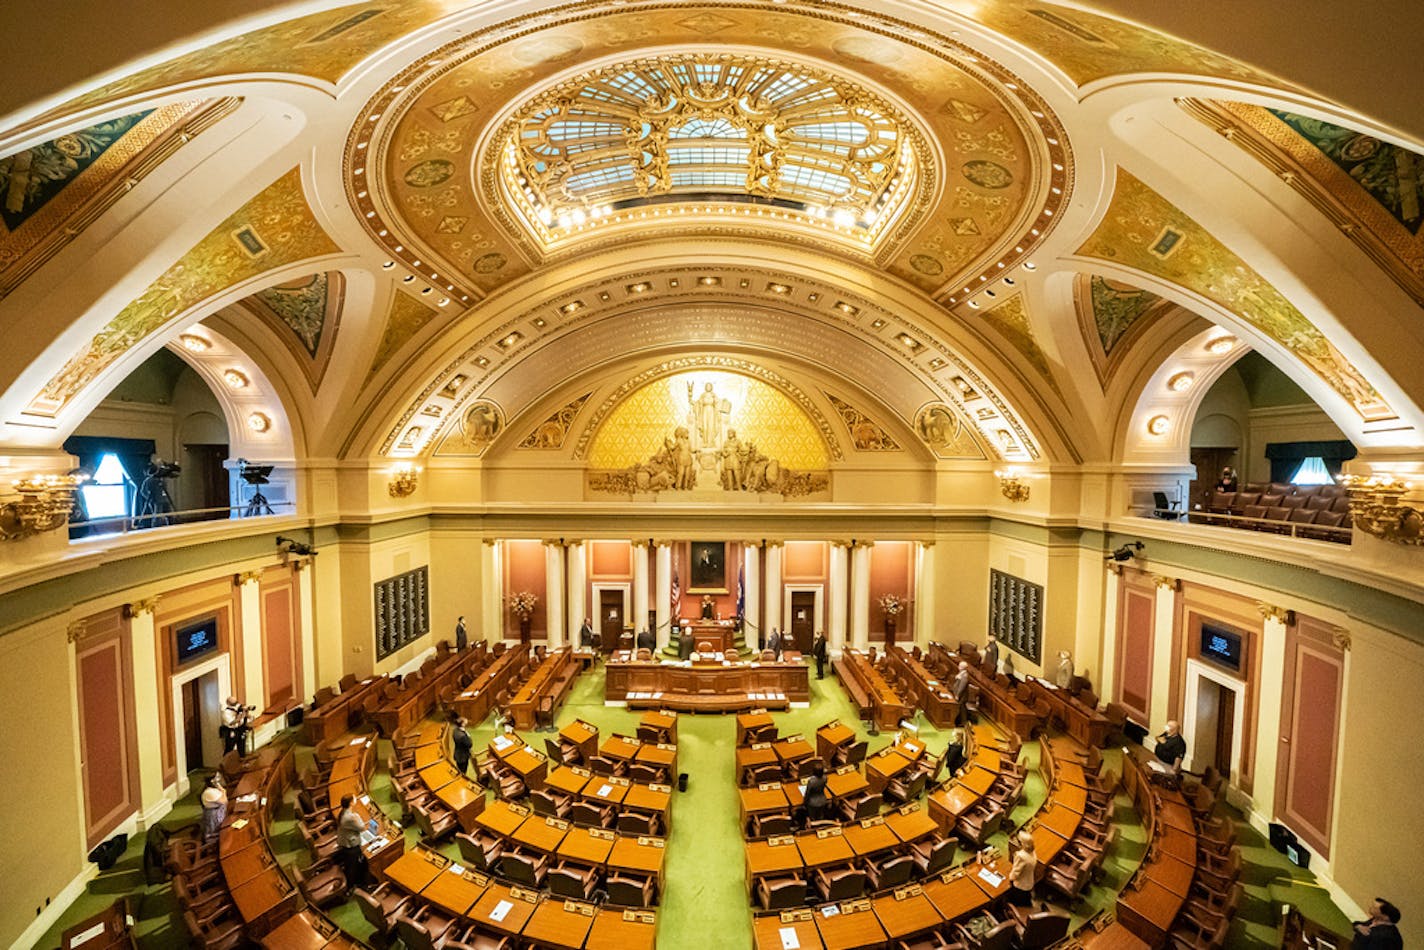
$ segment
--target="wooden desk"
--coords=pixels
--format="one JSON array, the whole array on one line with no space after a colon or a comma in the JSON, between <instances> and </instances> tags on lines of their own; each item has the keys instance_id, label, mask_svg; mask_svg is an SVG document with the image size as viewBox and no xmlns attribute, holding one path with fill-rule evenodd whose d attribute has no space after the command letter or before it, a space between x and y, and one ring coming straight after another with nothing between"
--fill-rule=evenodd
<instances>
[{"instance_id":1,"label":"wooden desk","mask_svg":"<svg viewBox=\"0 0 1424 950\"><path fill-rule=\"evenodd\" d=\"M442 760L418 772L419 779L430 791L438 791L451 783L459 781L463 776L449 762Z\"/></svg>"},{"instance_id":2,"label":"wooden desk","mask_svg":"<svg viewBox=\"0 0 1424 950\"><path fill-rule=\"evenodd\" d=\"M661 737L661 741L675 744L677 740L677 713L669 710L649 710L643 714L639 723L640 729L648 729L657 732Z\"/></svg>"},{"instance_id":3,"label":"wooden desk","mask_svg":"<svg viewBox=\"0 0 1424 950\"><path fill-rule=\"evenodd\" d=\"M625 910L621 912L604 908L595 918L585 943L585 950L654 950L656 939L657 919L656 912L649 910Z\"/></svg>"},{"instance_id":4,"label":"wooden desk","mask_svg":"<svg viewBox=\"0 0 1424 950\"><path fill-rule=\"evenodd\" d=\"M605 667L605 694L607 701L625 701L631 708L649 708L691 711L702 709L727 711L773 705L784 706L792 702L810 702L808 666L802 661L764 662L759 661L687 665L654 661L610 660Z\"/></svg>"},{"instance_id":5,"label":"wooden desk","mask_svg":"<svg viewBox=\"0 0 1424 950\"><path fill-rule=\"evenodd\" d=\"M939 826L919 802L910 802L884 816L886 823L902 842L908 843L939 833Z\"/></svg>"},{"instance_id":6,"label":"wooden desk","mask_svg":"<svg viewBox=\"0 0 1424 950\"><path fill-rule=\"evenodd\" d=\"M736 629L731 622L724 623L719 621L694 620L685 622L678 628L680 632L679 637L691 637L694 651L698 651L701 644L706 643L712 647L712 651L719 656L726 651L735 650Z\"/></svg>"},{"instance_id":7,"label":"wooden desk","mask_svg":"<svg viewBox=\"0 0 1424 950\"><path fill-rule=\"evenodd\" d=\"M671 795L671 786L658 783L633 783L628 786L622 802L625 809L634 809L639 811L663 814L665 821L669 810Z\"/></svg>"},{"instance_id":8,"label":"wooden desk","mask_svg":"<svg viewBox=\"0 0 1424 950\"><path fill-rule=\"evenodd\" d=\"M663 838L619 835L607 859L607 865L610 870L626 870L637 874L654 876L661 892L665 850L665 842Z\"/></svg>"},{"instance_id":9,"label":"wooden desk","mask_svg":"<svg viewBox=\"0 0 1424 950\"><path fill-rule=\"evenodd\" d=\"M778 812L788 810L789 804L785 793L779 784L769 784L763 786L739 789L740 803L740 817L744 828L752 815Z\"/></svg>"},{"instance_id":10,"label":"wooden desk","mask_svg":"<svg viewBox=\"0 0 1424 950\"><path fill-rule=\"evenodd\" d=\"M749 890L753 885L754 879L763 876L801 870L805 866L794 836L787 835L747 841L745 845L747 874Z\"/></svg>"},{"instance_id":11,"label":"wooden desk","mask_svg":"<svg viewBox=\"0 0 1424 950\"><path fill-rule=\"evenodd\" d=\"M635 739L615 734L606 739L599 748L599 754L619 761L632 762L642 747L642 743Z\"/></svg>"},{"instance_id":12,"label":"wooden desk","mask_svg":"<svg viewBox=\"0 0 1424 950\"><path fill-rule=\"evenodd\" d=\"M470 910L484 894L491 882L491 878L477 871L467 869L457 870L459 866L452 864L434 878L420 893L421 899L435 904L450 914L459 917L467 916Z\"/></svg>"},{"instance_id":13,"label":"wooden desk","mask_svg":"<svg viewBox=\"0 0 1424 950\"><path fill-rule=\"evenodd\" d=\"M1126 928L1121 921L1115 921L1100 931L1095 933L1090 930L1079 932L1077 936L1083 947L1089 950L1150 950L1149 945ZM1347 945L1347 941L1337 945L1343 947Z\"/></svg>"},{"instance_id":14,"label":"wooden desk","mask_svg":"<svg viewBox=\"0 0 1424 950\"><path fill-rule=\"evenodd\" d=\"M778 764L778 760L771 743L767 742L760 742L744 746L739 746L736 750L736 772L738 784L745 784L750 781L749 771L755 767Z\"/></svg>"},{"instance_id":15,"label":"wooden desk","mask_svg":"<svg viewBox=\"0 0 1424 950\"><path fill-rule=\"evenodd\" d=\"M1195 870L1193 865L1168 856L1163 856L1152 862L1146 873L1148 879L1185 899L1190 893Z\"/></svg>"},{"instance_id":16,"label":"wooden desk","mask_svg":"<svg viewBox=\"0 0 1424 950\"><path fill-rule=\"evenodd\" d=\"M843 798L857 796L862 793L869 790L869 784L865 775L853 766L847 766L840 770L829 772L827 776L827 789L832 798Z\"/></svg>"},{"instance_id":17,"label":"wooden desk","mask_svg":"<svg viewBox=\"0 0 1424 950\"><path fill-rule=\"evenodd\" d=\"M584 768L557 765L546 773L545 782L546 788L572 796L577 796L585 786L593 774Z\"/></svg>"},{"instance_id":18,"label":"wooden desk","mask_svg":"<svg viewBox=\"0 0 1424 950\"><path fill-rule=\"evenodd\" d=\"M887 748L865 759L865 773L871 790L877 793L883 793L890 780L912 764L910 760L892 748Z\"/></svg>"},{"instance_id":19,"label":"wooden desk","mask_svg":"<svg viewBox=\"0 0 1424 950\"><path fill-rule=\"evenodd\" d=\"M537 940L541 945L566 950L581 950L597 913L595 905L578 901L550 898L541 902L524 926L522 934L525 940Z\"/></svg>"},{"instance_id":20,"label":"wooden desk","mask_svg":"<svg viewBox=\"0 0 1424 950\"><path fill-rule=\"evenodd\" d=\"M530 812L526 809L501 800L496 800L488 805L476 818L476 823L501 837L512 837L524 821L529 818Z\"/></svg>"},{"instance_id":21,"label":"wooden desk","mask_svg":"<svg viewBox=\"0 0 1424 950\"><path fill-rule=\"evenodd\" d=\"M814 757L816 753L811 743L801 736L797 735L781 739L773 743L773 749L778 759L783 765L790 764Z\"/></svg>"},{"instance_id":22,"label":"wooden desk","mask_svg":"<svg viewBox=\"0 0 1424 950\"><path fill-rule=\"evenodd\" d=\"M1147 878L1137 875L1129 887L1119 894L1116 906L1118 918L1126 927L1151 945L1160 947L1165 944L1169 930L1183 903L1183 897Z\"/></svg>"},{"instance_id":23,"label":"wooden desk","mask_svg":"<svg viewBox=\"0 0 1424 950\"><path fill-rule=\"evenodd\" d=\"M518 774L529 790L536 790L544 787L548 766L546 754L525 746L503 757L504 761Z\"/></svg>"},{"instance_id":24,"label":"wooden desk","mask_svg":"<svg viewBox=\"0 0 1424 950\"><path fill-rule=\"evenodd\" d=\"M959 704L949 691L947 682L943 682L918 659L896 646L885 651L886 662L891 668L899 673L902 680L909 684L910 697L915 705L924 711L927 719L938 729L952 728L959 719Z\"/></svg>"},{"instance_id":25,"label":"wooden desk","mask_svg":"<svg viewBox=\"0 0 1424 950\"><path fill-rule=\"evenodd\" d=\"M517 936L533 914L539 900L539 892L514 885L493 882L470 911L467 917L484 928L510 936Z\"/></svg>"},{"instance_id":26,"label":"wooden desk","mask_svg":"<svg viewBox=\"0 0 1424 950\"><path fill-rule=\"evenodd\" d=\"M800 833L796 836L795 840L804 865L809 868L819 867L851 861L854 856L854 851L838 826Z\"/></svg>"},{"instance_id":27,"label":"wooden desk","mask_svg":"<svg viewBox=\"0 0 1424 950\"><path fill-rule=\"evenodd\" d=\"M583 761L586 761L596 753L599 733L599 728L581 719L577 719L560 729L559 738L566 741L578 749Z\"/></svg>"},{"instance_id":28,"label":"wooden desk","mask_svg":"<svg viewBox=\"0 0 1424 950\"><path fill-rule=\"evenodd\" d=\"M923 883L923 894L933 905L944 921L951 922L965 919L988 905L990 901L983 888L974 880L978 867L972 863L964 867L948 871Z\"/></svg>"},{"instance_id":29,"label":"wooden desk","mask_svg":"<svg viewBox=\"0 0 1424 950\"><path fill-rule=\"evenodd\" d=\"M848 648L834 664L834 670L852 696L852 700L859 706L861 702L856 694L861 694L870 706L872 718L880 729L895 729L902 720L912 716L914 708L912 702L887 681L871 663L867 655Z\"/></svg>"},{"instance_id":30,"label":"wooden desk","mask_svg":"<svg viewBox=\"0 0 1424 950\"><path fill-rule=\"evenodd\" d=\"M859 822L843 824L843 834L857 855L864 856L900 845L900 839L881 817L865 818Z\"/></svg>"},{"instance_id":31,"label":"wooden desk","mask_svg":"<svg viewBox=\"0 0 1424 950\"><path fill-rule=\"evenodd\" d=\"M635 762L657 768L663 768L675 773L677 756L677 746L666 743L649 744L644 743L633 758Z\"/></svg>"},{"instance_id":32,"label":"wooden desk","mask_svg":"<svg viewBox=\"0 0 1424 950\"><path fill-rule=\"evenodd\" d=\"M525 820L511 837L515 841L530 848L546 854L554 854L571 826L569 823L553 817L543 817L535 816Z\"/></svg>"},{"instance_id":33,"label":"wooden desk","mask_svg":"<svg viewBox=\"0 0 1424 950\"><path fill-rule=\"evenodd\" d=\"M261 938L260 945L267 950L321 950L325 947L357 947L356 943L344 935L337 926L318 911L310 908L293 915ZM90 950L90 946L86 943L83 950Z\"/></svg>"},{"instance_id":34,"label":"wooden desk","mask_svg":"<svg viewBox=\"0 0 1424 950\"><path fill-rule=\"evenodd\" d=\"M853 728L836 719L818 728L816 734L817 754L829 765L833 760L835 753L839 750L854 744L856 740L856 733Z\"/></svg>"},{"instance_id":35,"label":"wooden desk","mask_svg":"<svg viewBox=\"0 0 1424 950\"><path fill-rule=\"evenodd\" d=\"M450 859L422 847L418 847L405 853L385 869L383 877L411 894L419 894L451 865Z\"/></svg>"},{"instance_id":36,"label":"wooden desk","mask_svg":"<svg viewBox=\"0 0 1424 950\"><path fill-rule=\"evenodd\" d=\"M132 931L134 919L129 907L128 898L123 896L102 911L66 929L62 936L62 950L108 950L115 947L127 947L132 948L136 946Z\"/></svg>"},{"instance_id":37,"label":"wooden desk","mask_svg":"<svg viewBox=\"0 0 1424 950\"><path fill-rule=\"evenodd\" d=\"M467 833L473 830L475 819L486 807L487 800L483 790L474 785L467 779L462 778L447 785L436 792L437 799L454 813L462 831Z\"/></svg>"},{"instance_id":38,"label":"wooden desk","mask_svg":"<svg viewBox=\"0 0 1424 950\"><path fill-rule=\"evenodd\" d=\"M910 885L872 899L872 907L881 925L891 940L904 940L942 925L943 919L936 907L923 893L922 886Z\"/></svg>"},{"instance_id":39,"label":"wooden desk","mask_svg":"<svg viewBox=\"0 0 1424 950\"><path fill-rule=\"evenodd\" d=\"M789 931L801 950L814 950L825 947L814 919L814 912L809 909L797 909L757 915L754 920L754 950L784 950L786 943L783 934Z\"/></svg>"},{"instance_id":40,"label":"wooden desk","mask_svg":"<svg viewBox=\"0 0 1424 950\"><path fill-rule=\"evenodd\" d=\"M814 915L817 927L826 950L857 950L881 947L886 943L887 936L868 899L860 899L853 901L846 901L838 905L824 905L816 911ZM833 908L839 911L830 916L826 916L826 910Z\"/></svg>"},{"instance_id":41,"label":"wooden desk","mask_svg":"<svg viewBox=\"0 0 1424 950\"><path fill-rule=\"evenodd\" d=\"M621 804L631 786L629 780L618 777L593 775L589 779L581 793L581 797L590 801L606 804Z\"/></svg>"},{"instance_id":42,"label":"wooden desk","mask_svg":"<svg viewBox=\"0 0 1424 950\"><path fill-rule=\"evenodd\" d=\"M547 652L544 659L510 699L509 708L518 729L533 729L536 725L536 715L544 702L551 703L551 715L565 700L577 675L583 667L568 647Z\"/></svg>"},{"instance_id":43,"label":"wooden desk","mask_svg":"<svg viewBox=\"0 0 1424 950\"><path fill-rule=\"evenodd\" d=\"M556 851L558 857L588 865L599 866L605 864L618 835L609 829L597 829L578 826L572 826L559 844Z\"/></svg>"},{"instance_id":44,"label":"wooden desk","mask_svg":"<svg viewBox=\"0 0 1424 950\"><path fill-rule=\"evenodd\" d=\"M773 717L765 711L760 711L736 715L736 744L740 746L745 744L749 741L749 736L754 735L760 737L761 733L769 731L775 736L776 729Z\"/></svg>"}]
</instances>

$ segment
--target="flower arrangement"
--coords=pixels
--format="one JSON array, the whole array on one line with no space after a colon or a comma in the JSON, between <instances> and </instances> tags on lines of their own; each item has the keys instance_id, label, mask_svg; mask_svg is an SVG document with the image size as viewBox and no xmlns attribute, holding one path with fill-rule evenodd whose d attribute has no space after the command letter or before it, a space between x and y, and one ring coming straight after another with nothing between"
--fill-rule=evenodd
<instances>
[{"instance_id":1,"label":"flower arrangement","mask_svg":"<svg viewBox=\"0 0 1424 950\"><path fill-rule=\"evenodd\" d=\"M882 611L887 617L893 617L899 614L909 602L909 598L894 594L884 594L879 599L879 604Z\"/></svg>"},{"instance_id":2,"label":"flower arrangement","mask_svg":"<svg viewBox=\"0 0 1424 950\"><path fill-rule=\"evenodd\" d=\"M531 618L539 598L534 593L527 591L522 591L510 595L507 599L511 611L523 619Z\"/></svg>"}]
</instances>

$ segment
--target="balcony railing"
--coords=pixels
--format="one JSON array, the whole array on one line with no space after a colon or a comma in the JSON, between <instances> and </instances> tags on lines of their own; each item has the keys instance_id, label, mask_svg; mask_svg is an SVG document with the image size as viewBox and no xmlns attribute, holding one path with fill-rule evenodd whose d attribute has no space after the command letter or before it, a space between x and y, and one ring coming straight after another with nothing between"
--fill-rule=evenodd
<instances>
[{"instance_id":1,"label":"balcony railing","mask_svg":"<svg viewBox=\"0 0 1424 950\"><path fill-rule=\"evenodd\" d=\"M1215 511L1193 511L1186 514L1190 523L1229 527L1286 536L1344 544L1351 544L1353 530L1348 520L1340 526L1334 526L1293 521L1288 517L1255 517ZM1279 509L1283 511L1304 510L1300 509Z\"/></svg>"},{"instance_id":2,"label":"balcony railing","mask_svg":"<svg viewBox=\"0 0 1424 950\"><path fill-rule=\"evenodd\" d=\"M294 503L289 501L267 502L264 508L254 508L251 504L234 506L180 510L159 514L108 517L69 522L70 540L90 537L109 536L170 526L220 520L236 520L290 514L294 511Z\"/></svg>"}]
</instances>

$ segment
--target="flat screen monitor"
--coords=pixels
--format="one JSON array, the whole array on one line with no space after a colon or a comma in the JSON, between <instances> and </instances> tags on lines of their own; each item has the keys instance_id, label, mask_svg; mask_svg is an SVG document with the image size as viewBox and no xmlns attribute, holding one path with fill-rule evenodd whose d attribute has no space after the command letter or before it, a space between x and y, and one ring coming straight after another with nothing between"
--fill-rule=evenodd
<instances>
[{"instance_id":1,"label":"flat screen monitor","mask_svg":"<svg viewBox=\"0 0 1424 950\"><path fill-rule=\"evenodd\" d=\"M1240 672L1242 661L1242 638L1240 634L1226 628L1203 622L1201 629L1200 653L1203 658L1236 672Z\"/></svg>"},{"instance_id":2,"label":"flat screen monitor","mask_svg":"<svg viewBox=\"0 0 1424 950\"><path fill-rule=\"evenodd\" d=\"M179 627L176 632L177 663L181 665L218 648L218 637L217 618L211 617L198 622Z\"/></svg>"}]
</instances>

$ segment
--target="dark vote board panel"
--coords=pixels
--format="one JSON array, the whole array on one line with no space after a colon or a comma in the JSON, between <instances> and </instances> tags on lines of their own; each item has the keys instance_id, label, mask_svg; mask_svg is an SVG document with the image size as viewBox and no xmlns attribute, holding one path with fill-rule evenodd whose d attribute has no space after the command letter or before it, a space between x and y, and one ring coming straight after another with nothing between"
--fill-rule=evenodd
<instances>
[{"instance_id":1,"label":"dark vote board panel","mask_svg":"<svg viewBox=\"0 0 1424 950\"><path fill-rule=\"evenodd\" d=\"M1043 587L1012 575L990 568L990 581L991 591L989 617L990 632L1002 643L1035 663L1041 662Z\"/></svg>"},{"instance_id":2,"label":"dark vote board panel","mask_svg":"<svg viewBox=\"0 0 1424 950\"><path fill-rule=\"evenodd\" d=\"M375 624L377 659L382 659L429 632L428 566L422 567L379 581L374 585L375 607Z\"/></svg>"}]
</instances>

